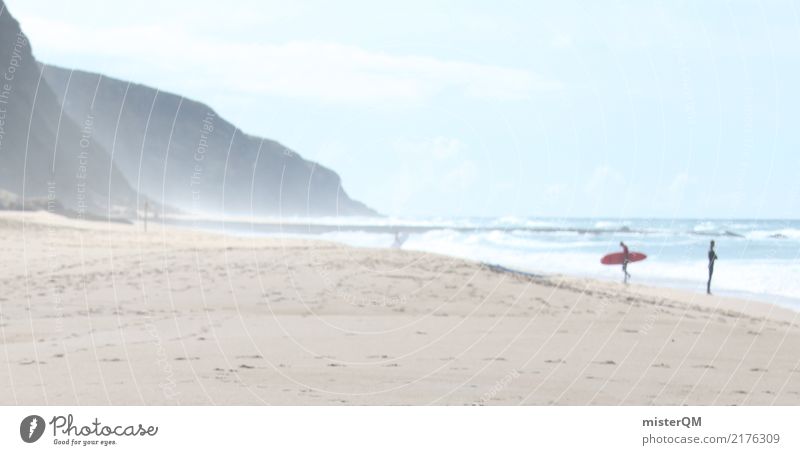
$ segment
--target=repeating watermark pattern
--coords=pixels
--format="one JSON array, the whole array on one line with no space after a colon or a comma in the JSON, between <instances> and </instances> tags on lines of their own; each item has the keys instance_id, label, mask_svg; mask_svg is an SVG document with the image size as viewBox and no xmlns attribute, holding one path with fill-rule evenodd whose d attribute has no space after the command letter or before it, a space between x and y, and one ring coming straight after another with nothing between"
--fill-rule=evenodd
<instances>
[{"instance_id":1,"label":"repeating watermark pattern","mask_svg":"<svg viewBox=\"0 0 800 455\"><path fill-rule=\"evenodd\" d=\"M145 318L145 329L150 336L156 353L156 359L155 364L160 368L164 375L164 379L158 385L162 392L163 396L169 400L176 400L181 393L177 389L177 385L173 368L168 358L166 350L164 346L162 338L153 320L152 315L148 313Z\"/></svg>"},{"instance_id":2,"label":"repeating watermark pattern","mask_svg":"<svg viewBox=\"0 0 800 455\"><path fill-rule=\"evenodd\" d=\"M306 310L313 309L319 320L341 332L346 332L346 336L357 336L364 333L385 337L373 345L383 347L382 343L386 342L386 352L364 353L364 359L387 359L374 362L361 362L361 347L357 338L345 338L340 348L335 342L321 347L312 344L318 342L314 337L304 338L311 331L305 326L292 333L295 328L290 323L286 325L285 338L291 338L307 352L319 355L315 359L328 359L334 357L325 355L319 351L339 349L338 353L341 363L327 363L328 367L334 368L328 377L328 372L310 376L311 380L303 377L304 369L292 364L293 359L279 361L286 362L275 369L285 368L280 374L291 382L285 390L288 393L294 392L291 388L296 385L303 388L300 393L310 392L298 400L308 399L307 397L319 398L319 392L335 395L335 399L345 395L358 397L379 396L390 397L391 391L422 383L448 366L453 359L465 359L477 351L478 343L498 343L491 348L498 350L516 347L529 328L532 333L536 325L547 318L561 318L551 325L544 326L547 338L538 345L529 343L521 354L509 350L516 357L527 356L527 363L509 363L519 368L511 370L499 369L496 363L490 363L492 370L484 383L470 385L476 387L475 392L462 401L480 405L507 401L506 396L519 396L520 382L517 380L523 371L528 379L535 369L525 367L530 363L539 361L538 353L552 343L567 352L563 359L555 356L541 360L546 363L549 372L537 383L541 386L562 380L555 372L567 369L566 359L569 357L569 366L582 361L580 356L571 356L573 352L579 353L585 347L595 344L599 346L591 361L586 363L580 371L599 370L600 373L589 371L590 375L575 375L575 380L562 390L565 396L581 381L580 387L595 387L598 392L617 381L614 376L625 370L623 366L629 357L633 360L638 356L633 355L637 345L635 343L648 343L655 347L668 346L679 336L688 337L677 327L669 336L662 338L665 326L681 317L680 309L670 310L670 306L635 295L629 289L603 295L592 284L586 286L561 285L556 278L547 283L531 281L534 287L540 287L541 297L532 292L532 295L525 294L521 284L519 288L503 288L498 285L496 293L490 288L496 282L502 283L509 275L502 271L496 275L482 276L473 284L472 267L464 265L463 270L456 270L445 260L429 267L419 267L407 276L400 274L407 267L419 266L418 259L402 256L403 251L386 253L396 256L385 266L381 262L384 259L356 259L349 264L343 264L346 259L341 257L333 259L323 256L328 252L322 247L318 260L300 261L304 272L311 268L311 272L305 275L293 272L298 268L286 267L288 277L279 275L283 271L277 267L270 269L265 266L264 273L258 268L271 260L278 262L283 259L286 263L301 254L308 254L315 260L317 248L312 244L309 254L289 247L283 251L283 256L277 253L277 244L253 246L253 253L258 274L249 275L252 272L252 263L243 261L239 255L243 248L236 240L224 240L225 260L212 263L211 259L207 267L196 260L194 266L177 263L174 270L171 262L164 261L165 266L142 269L142 274L160 275L159 278L167 278L168 293L179 293L198 289L190 279L196 278L189 274L195 274L204 280L207 273L211 298L205 307L205 291L201 285L198 290L203 294L205 315L211 330L228 322L225 318L231 301L243 325L238 330L244 330L245 334L237 331L232 336L247 337L253 346L248 346L248 352L238 352L240 346L216 344L227 364L228 357L262 359L271 366L277 358L269 358L268 344L263 341L274 334L266 331L251 338L248 325L253 320L258 321L264 314L260 310L249 319L248 294L255 279L261 280L263 274L274 280L261 283L264 292L275 296L267 299L275 303L274 308L282 309L280 301L290 301L286 311L292 312L302 304ZM188 373L182 369L183 362L172 364L167 348L177 339L181 343L193 343L190 337L173 337L170 329L161 334L154 318L155 313L136 311L137 315L145 314L143 318L144 325L130 324L124 319L126 314L134 313L132 308L129 312L127 297L121 293L119 297L114 286L114 300L120 317L117 320L123 343L145 344L148 353L148 366L155 366L153 375L147 376L144 387L160 392L162 397L177 402L183 389L186 402L191 402L197 395L186 386ZM218 175L218 163L210 159L215 156L211 151L215 130L217 134L228 131L224 119L218 118L212 110L199 110L198 115L192 117L193 123L190 137L175 149L189 152L179 158L185 162L183 170L190 171L188 176L182 173L179 184L184 196L191 194L192 209L196 211L201 207L200 200L212 196L206 193L216 186L211 177ZM94 106L86 113L74 118L81 132L76 144L73 139L70 158L75 158L66 170L76 180L75 205L78 219L96 214L92 212L94 206L92 198L102 198L90 184L96 176L101 176L104 170L92 169L90 165L94 153L94 159L99 159L104 154L102 113L107 110L97 108L98 118L95 118ZM30 444L40 439L48 427L51 429L56 444L85 445L92 443L74 437L154 436L158 432L158 426L130 426L103 425L97 418L88 424L76 424L72 416L55 416L49 421L37 415L28 416L20 423L20 438ZM344 370L338 367L364 364L382 363L397 370L388 369L383 371L399 371L408 365L402 365L403 360L427 360L428 351L443 347L446 354L438 356L429 365L402 371L403 374L381 376L372 383L362 384L354 381L342 387L334 379L339 380L338 372ZM2 68L2 80L0 80L0 152L4 145L7 108L21 61L25 54L26 38L18 32L9 63L5 69ZM686 120L690 127L700 123L701 104L691 85L693 74L685 52L685 44L681 38L673 48L680 59L679 84L681 97L685 103ZM284 157L284 170L290 176L293 166L311 169L307 183L305 181L287 181L285 186L282 173L280 191L306 191L308 207L315 189L310 182L317 176L314 174L316 163L304 161L301 156L286 148L279 146L269 152ZM72 332L68 311L65 317L65 301L68 307L73 294L69 294L72 279L57 283L53 280L53 300L48 317L56 317L54 332L48 332L48 335L63 335L65 332ZM755 93L748 87L743 95L748 109L743 127L744 148L748 154L755 148L753 110L752 105L758 101ZM140 254L146 257L146 268L156 260L150 261L159 247L163 251L165 258L179 257L186 248L177 249L168 243L169 240L166 233L162 245L154 246L150 241L153 235L138 244L130 243L139 248ZM64 192L63 182L57 182L54 175L47 182L47 212L57 214L61 209L57 195ZM378 323L391 322L379 331L357 331L344 328L344 324L333 327L335 324L328 321L357 320L358 327L364 327L370 322L366 319L376 314L383 319ZM427 319L429 316L446 316L442 323L419 327L426 330L416 330L405 338L392 339L390 332L402 333L400 330ZM125 260L125 255L134 250L132 246L129 252L124 242L109 241L108 256L120 263ZM111 262L111 283L121 286L137 281L135 276L126 276L121 272L122 267ZM597 358L607 345L613 347L614 343L631 343L631 347L614 354L614 359ZM455 156L457 141L439 141L448 146L429 152L432 155ZM601 236L620 233L627 236L629 231L619 230L618 231L593 230L576 230L570 234ZM51 277L69 274L56 267L60 250L54 248L49 257L51 262ZM263 390L274 389L271 377L257 375L249 385L263 387ZM205 392L204 383L213 380L209 371L192 372L195 381ZM56 245L62 228L55 225L46 226L46 238ZM197 259L202 254L223 250L219 245L203 245L193 249ZM240 364L242 375L261 372L265 365ZM173 321L183 331L182 324L189 319L183 319L182 308L176 308L173 303ZM402 235L395 233L395 243L392 248L402 250L403 242L411 234ZM605 329L607 325L613 328L606 337L593 338L593 331ZM506 327L496 325L508 322L510 325L526 317L524 328ZM259 188L251 184L251 199L271 197L272 195L259 193L252 188ZM375 274L353 285L347 281L361 274ZM402 325L389 320L392 313L402 313ZM411 187L415 179L410 178L395 185L400 188ZM173 269L176 273L187 273L171 284L169 275ZM87 297L87 314L103 313L104 307L89 308ZM417 172L424 167L425 156L414 160ZM236 372L235 368L213 368L223 373L220 377ZM241 173L228 174L227 167L224 169L226 179L241 179ZM213 351L207 345L191 345L204 353ZM166 172L164 175L164 189L170 189L175 182L168 181ZM199 362L198 370L208 367L214 360ZM173 120L173 134L181 108L179 104ZM317 307L327 310L331 308L334 316L328 319L325 311L317 311ZM260 262L258 254L267 250L267 261ZM574 328L564 323L572 320L583 324ZM132 371L139 365L131 362L131 374L136 378L139 372ZM218 288L230 289L223 297L217 294ZM665 363L656 366L659 373L668 369ZM236 281L230 277L248 277L251 281ZM313 380L323 377L325 380L331 379L331 385ZM500 342L490 339L499 333L504 335ZM502 230L504 235L508 234L504 229L493 227L493 234ZM256 178L257 163L253 165L253 182ZM746 169L749 164L746 159L742 160L742 169ZM460 371L469 369L454 366L451 371ZM222 186L222 201L225 202L225 185ZM391 274L382 273L381 268L393 270ZM703 374L710 370L710 366L703 365ZM294 313L285 318L294 323ZM108 276L105 270L97 274L100 277ZM282 222L284 219L281 213L274 215ZM223 339L228 336L224 329L220 331ZM457 277L448 277L443 275L453 272ZM642 372L639 381L644 381L646 373ZM266 159L264 161L270 164L261 167L276 166ZM298 359L297 364L304 364L306 359ZM275 311L276 319L280 319L282 314ZM31 332L34 333L34 320L31 321ZM205 337L195 337L199 341L207 341ZM688 309L683 314L694 317ZM627 299L624 305L618 305L622 299ZM387 382L395 384L382 389ZM126 102L123 97L120 113ZM501 341L510 338L507 346ZM147 136L142 143L143 154ZM233 145L236 132L230 139ZM349 308L335 307L336 303ZM314 288L321 281L321 289ZM109 343L108 348L119 348ZM436 289L441 280L442 289ZM383 279L392 283L384 285ZM99 286L91 291L104 289ZM196 311L195 305L188 312ZM174 360L188 360L184 358L175 358ZM452 393L456 388L444 392ZM721 313L720 318L729 316ZM416 356L419 351L425 355ZM515 335L513 339L505 335ZM189 193L185 192L188 183ZM148 216L145 208L145 221ZM337 191L344 192L340 186ZM351 265L355 271L348 270ZM530 393L532 396L539 388ZM183 122L177 124L183 128ZM388 250L388 238L385 247ZM55 439L60 436L67 439ZM461 230L452 231L460 234ZM106 248L104 243L99 248ZM123 252L118 254L116 248ZM223 283L225 277L229 282ZM301 313L304 318L307 312ZM250 213L254 217L258 214ZM448 280L438 278L442 276Z\"/></svg>"},{"instance_id":3,"label":"repeating watermark pattern","mask_svg":"<svg viewBox=\"0 0 800 455\"><path fill-rule=\"evenodd\" d=\"M657 307L650 311L647 315L644 320L639 331L638 331L641 336L646 336L650 334L660 316L664 315L664 311L661 307Z\"/></svg>"},{"instance_id":4,"label":"repeating watermark pattern","mask_svg":"<svg viewBox=\"0 0 800 455\"><path fill-rule=\"evenodd\" d=\"M499 380L477 400L473 403L476 405L484 405L488 403L511 384L516 379L520 376L520 372L516 369L513 369Z\"/></svg>"},{"instance_id":5,"label":"repeating watermark pattern","mask_svg":"<svg viewBox=\"0 0 800 455\"><path fill-rule=\"evenodd\" d=\"M79 152L77 156L76 185L76 209L79 218L84 218L88 209L87 181L90 151L94 129L94 115L91 111L86 117L81 128L81 133L79 141Z\"/></svg>"},{"instance_id":6,"label":"repeating watermark pattern","mask_svg":"<svg viewBox=\"0 0 800 455\"><path fill-rule=\"evenodd\" d=\"M20 31L16 35L8 64L5 69L0 86L0 151L2 151L5 141L6 130L5 129L8 112L8 106L13 89L16 74L22 62L23 50L28 42L24 34Z\"/></svg>"},{"instance_id":7,"label":"repeating watermark pattern","mask_svg":"<svg viewBox=\"0 0 800 455\"><path fill-rule=\"evenodd\" d=\"M201 189L203 180L204 168L203 163L208 152L210 135L214 132L214 121L216 117L213 112L208 111L205 116L202 122L200 137L197 146L193 155L194 163L189 183L191 189L193 209L197 210L197 205L201 198Z\"/></svg>"},{"instance_id":8,"label":"repeating watermark pattern","mask_svg":"<svg viewBox=\"0 0 800 455\"><path fill-rule=\"evenodd\" d=\"M55 333L60 334L64 332L64 303L60 291L57 286L52 286L52 307L56 318L55 327ZM57 200L57 183L53 180L47 181L47 188L46 209L49 214L56 214L59 208ZM57 273L56 269L57 259L57 248L53 247L48 249L48 256L50 260L51 268L50 272L51 277L55 277ZM48 225L46 229L47 238L51 245L55 245L58 239L58 233L55 225Z\"/></svg>"},{"instance_id":9,"label":"repeating watermark pattern","mask_svg":"<svg viewBox=\"0 0 800 455\"><path fill-rule=\"evenodd\" d=\"M409 298L407 294L393 295L388 295L384 294L379 297L360 296L344 290L336 283L330 266L323 263L317 269L318 276L325 285L326 293L335 299L356 307L365 307L370 306L374 307L395 308L401 308L409 304Z\"/></svg>"}]
</instances>

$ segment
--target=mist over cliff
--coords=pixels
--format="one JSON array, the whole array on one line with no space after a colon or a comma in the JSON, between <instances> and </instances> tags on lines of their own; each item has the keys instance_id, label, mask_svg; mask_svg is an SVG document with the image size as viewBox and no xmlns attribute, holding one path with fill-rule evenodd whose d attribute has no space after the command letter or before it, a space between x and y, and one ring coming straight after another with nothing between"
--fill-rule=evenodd
<instances>
[{"instance_id":1,"label":"mist over cliff","mask_svg":"<svg viewBox=\"0 0 800 455\"><path fill-rule=\"evenodd\" d=\"M206 213L240 215L370 215L375 213L362 204L351 199L343 189L338 175L329 169L308 160L274 140L252 136L243 132L220 116L207 105L153 88L91 73L47 66L44 71L44 78L55 91L69 117L75 119L92 119L92 138L112 153L114 163L136 190L150 198L168 205Z\"/></svg>"},{"instance_id":2,"label":"mist over cliff","mask_svg":"<svg viewBox=\"0 0 800 455\"><path fill-rule=\"evenodd\" d=\"M340 177L332 170L308 160L274 140L249 135L221 117L208 105L150 87L89 72L56 67L35 61L27 38L0 0L0 70L12 77L0 87L0 150L4 163L0 171L0 188L17 195L21 207L25 200L44 199L57 201L60 210L73 214L109 215L133 218L147 200L152 208L168 212L236 216L324 216L377 215L374 211L350 197L343 188Z\"/></svg>"},{"instance_id":3,"label":"mist over cliff","mask_svg":"<svg viewBox=\"0 0 800 455\"><path fill-rule=\"evenodd\" d=\"M20 208L42 208L41 200L50 200L52 210L71 214L120 216L131 213L136 204L137 194L112 162L105 147L88 138L80 123L62 114L60 100L41 76L40 66L33 57L30 42L0 0L0 160L0 188L7 191L5 200L16 199L13 203Z\"/></svg>"}]
</instances>

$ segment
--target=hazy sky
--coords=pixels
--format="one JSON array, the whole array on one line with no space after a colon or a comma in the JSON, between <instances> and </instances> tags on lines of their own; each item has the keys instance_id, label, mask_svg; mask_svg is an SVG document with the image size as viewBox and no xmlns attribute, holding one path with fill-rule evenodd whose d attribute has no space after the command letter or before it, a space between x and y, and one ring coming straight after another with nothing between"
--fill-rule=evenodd
<instances>
[{"instance_id":1,"label":"hazy sky","mask_svg":"<svg viewBox=\"0 0 800 455\"><path fill-rule=\"evenodd\" d=\"M31 39L35 55L43 62L95 71L172 91L207 103L246 132L270 137L339 172L350 195L387 214L439 216L476 215L646 217L799 217L800 208L800 2L691 1L535 2L406 1L402 2L172 1L6 0L9 7Z\"/></svg>"}]
</instances>

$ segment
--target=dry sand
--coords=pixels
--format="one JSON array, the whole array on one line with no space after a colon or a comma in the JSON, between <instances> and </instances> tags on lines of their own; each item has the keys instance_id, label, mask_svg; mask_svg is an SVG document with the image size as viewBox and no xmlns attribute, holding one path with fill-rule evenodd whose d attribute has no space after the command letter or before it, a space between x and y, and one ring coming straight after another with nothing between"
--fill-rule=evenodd
<instances>
[{"instance_id":1,"label":"dry sand","mask_svg":"<svg viewBox=\"0 0 800 455\"><path fill-rule=\"evenodd\" d=\"M147 235L138 226L72 221L45 213L0 212L0 246L4 252L0 275L0 405L252 404L800 404L800 320L797 313L771 305L661 289L572 278L526 276L444 256L396 250L359 249L320 241L242 238L153 226Z\"/></svg>"}]
</instances>

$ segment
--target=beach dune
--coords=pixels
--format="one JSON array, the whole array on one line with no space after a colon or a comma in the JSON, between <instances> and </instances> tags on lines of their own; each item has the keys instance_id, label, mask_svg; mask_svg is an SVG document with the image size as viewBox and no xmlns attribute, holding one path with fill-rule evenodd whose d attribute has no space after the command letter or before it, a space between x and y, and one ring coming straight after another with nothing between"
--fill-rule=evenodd
<instances>
[{"instance_id":1,"label":"beach dune","mask_svg":"<svg viewBox=\"0 0 800 455\"><path fill-rule=\"evenodd\" d=\"M745 405L800 405L800 323L795 312L768 304L670 290L565 277L532 275L449 257L418 252L354 248L323 241L232 236L152 225L147 233L137 225L70 220L44 212L0 212L0 239L4 259L0 268L0 405L292 404L603 405Z\"/></svg>"}]
</instances>

